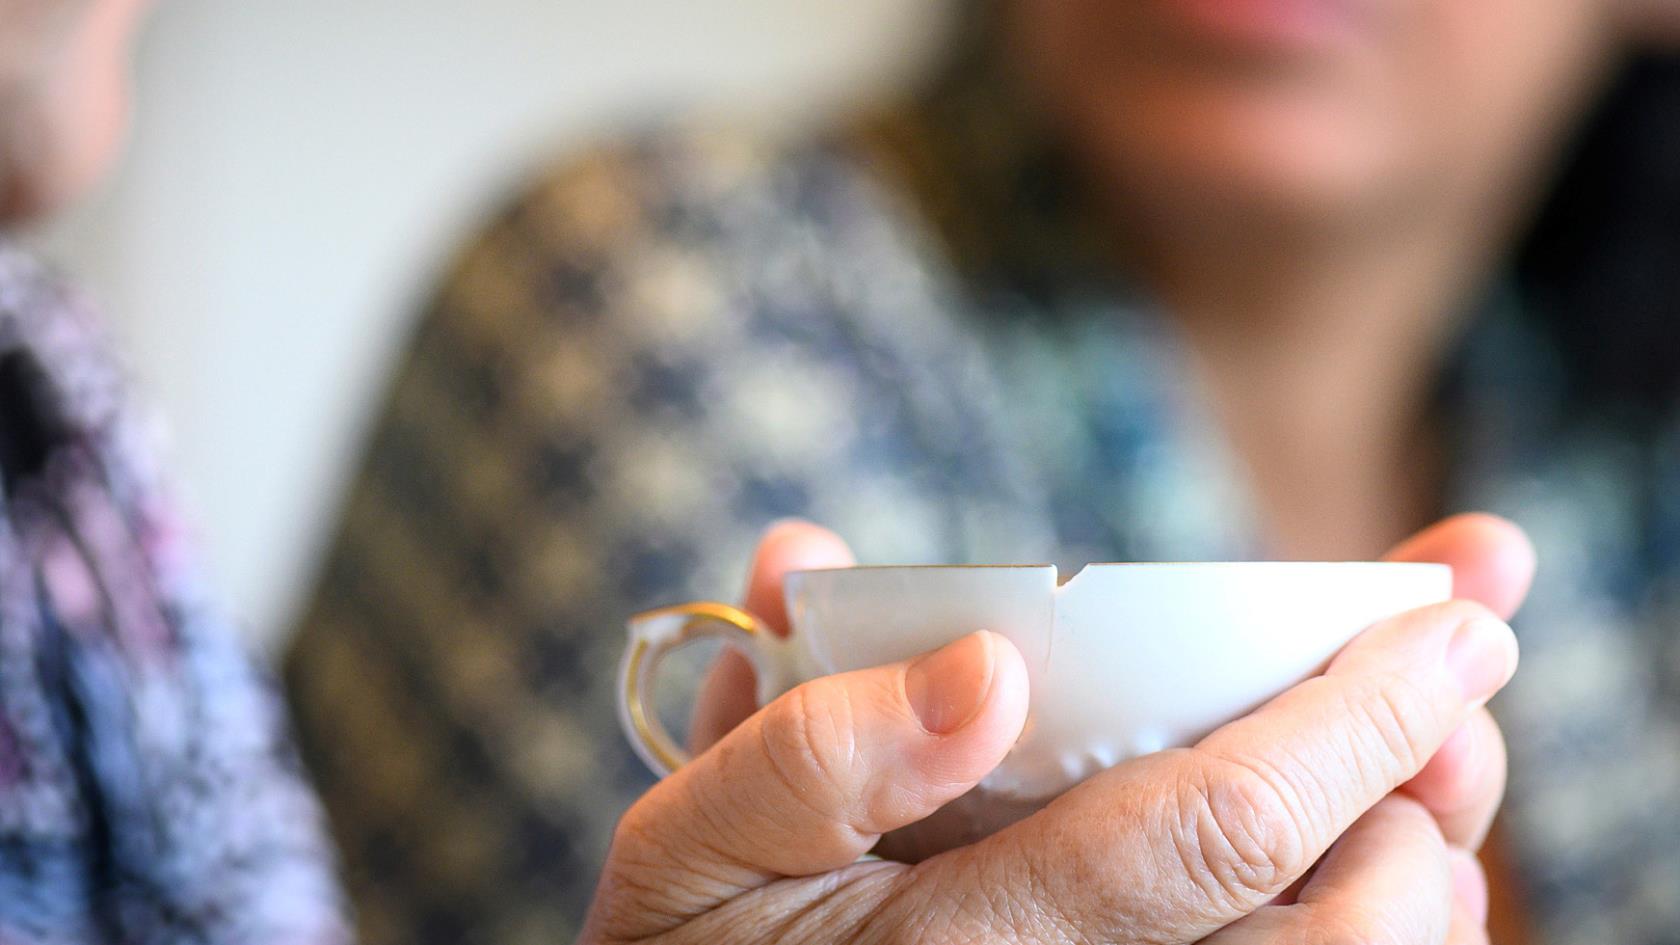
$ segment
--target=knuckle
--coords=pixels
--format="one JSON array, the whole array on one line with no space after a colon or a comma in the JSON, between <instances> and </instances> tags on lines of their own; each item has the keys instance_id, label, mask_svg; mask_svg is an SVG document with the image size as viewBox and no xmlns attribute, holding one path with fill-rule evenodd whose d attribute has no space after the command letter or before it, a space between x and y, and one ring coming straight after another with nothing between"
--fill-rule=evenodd
<instances>
[{"instance_id":1,"label":"knuckle","mask_svg":"<svg viewBox=\"0 0 1680 945\"><path fill-rule=\"evenodd\" d=\"M1129 910L1124 893L1131 887L1116 871L1121 859L1115 858L1112 845L1072 842L1062 834L1041 834L1029 849L1017 835L1017 855L1009 859L1015 868L1001 875L982 876L979 888L987 890L994 903L991 914L1000 918L1004 927L1012 930L1023 941L1063 941L1120 940L1111 931L1122 923Z\"/></svg>"},{"instance_id":2,"label":"knuckle","mask_svg":"<svg viewBox=\"0 0 1680 945\"><path fill-rule=\"evenodd\" d=\"M858 762L858 748L854 729L855 706L848 689L832 679L822 678L797 687L774 702L762 729L763 749L772 770L788 790L800 793L824 789L845 791Z\"/></svg>"},{"instance_id":3,"label":"knuckle","mask_svg":"<svg viewBox=\"0 0 1680 945\"><path fill-rule=\"evenodd\" d=\"M638 929L650 920L657 921L682 914L685 902L695 895L692 875L674 865L665 854L669 831L661 829L661 818L644 796L621 817L614 830L608 854L602 866L589 924L606 940L635 936L624 931Z\"/></svg>"},{"instance_id":4,"label":"knuckle","mask_svg":"<svg viewBox=\"0 0 1680 945\"><path fill-rule=\"evenodd\" d=\"M611 837L608 864L637 863L648 858L651 852L660 849L661 837L668 830L662 829L661 818L653 792L645 794L627 809L615 826Z\"/></svg>"},{"instance_id":5,"label":"knuckle","mask_svg":"<svg viewBox=\"0 0 1680 945\"><path fill-rule=\"evenodd\" d=\"M1355 763L1372 781L1385 783L1401 780L1417 772L1436 748L1441 720L1430 695L1420 683L1405 673L1394 672L1370 675L1350 684L1344 692L1344 706L1354 723L1349 729L1349 750Z\"/></svg>"},{"instance_id":6,"label":"knuckle","mask_svg":"<svg viewBox=\"0 0 1680 945\"><path fill-rule=\"evenodd\" d=\"M623 813L614 827L612 838L612 848L616 849L632 845L653 832L648 822L649 818L647 796L645 794Z\"/></svg>"},{"instance_id":7,"label":"knuckle","mask_svg":"<svg viewBox=\"0 0 1680 945\"><path fill-rule=\"evenodd\" d=\"M1208 765L1192 765L1179 781L1175 799L1173 840L1184 869L1204 892L1243 909L1278 893L1310 866L1311 854L1302 821L1285 786L1256 767L1228 760Z\"/></svg>"},{"instance_id":8,"label":"knuckle","mask_svg":"<svg viewBox=\"0 0 1680 945\"><path fill-rule=\"evenodd\" d=\"M973 857L959 857L944 869L924 875L890 903L890 908L882 911L889 917L891 932L883 939L895 945L925 942L984 942L1001 930L1019 931L1016 921L1020 901L1006 894L1007 887L991 880L988 865Z\"/></svg>"}]
</instances>

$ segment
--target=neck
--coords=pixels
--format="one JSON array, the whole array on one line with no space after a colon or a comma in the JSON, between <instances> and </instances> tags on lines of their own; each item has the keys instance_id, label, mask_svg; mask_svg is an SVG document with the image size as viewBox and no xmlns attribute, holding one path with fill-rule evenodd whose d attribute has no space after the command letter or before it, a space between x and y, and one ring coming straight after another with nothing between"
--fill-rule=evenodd
<instances>
[{"instance_id":1,"label":"neck","mask_svg":"<svg viewBox=\"0 0 1680 945\"><path fill-rule=\"evenodd\" d=\"M1429 392L1434 366L1467 300L1485 278L1504 228L1447 219L1379 237L1356 233L1306 237L1296 234L1235 235L1223 242L1203 237L1181 248L1163 244L1143 248L1144 274L1206 368L1241 389L1262 391L1295 425L1342 424L1341 439L1352 442L1358 430L1379 436L1418 412Z\"/></svg>"},{"instance_id":2,"label":"neck","mask_svg":"<svg viewBox=\"0 0 1680 945\"><path fill-rule=\"evenodd\" d=\"M1383 233L1236 233L1203 227L1193 238L1134 246L1142 276L1183 329L1212 406L1239 458L1244 459L1279 551L1289 556L1362 556L1373 553L1432 514L1436 481L1425 419L1438 363L1458 316L1489 269L1506 228L1496 215L1442 214L1435 220L1414 220Z\"/></svg>"}]
</instances>

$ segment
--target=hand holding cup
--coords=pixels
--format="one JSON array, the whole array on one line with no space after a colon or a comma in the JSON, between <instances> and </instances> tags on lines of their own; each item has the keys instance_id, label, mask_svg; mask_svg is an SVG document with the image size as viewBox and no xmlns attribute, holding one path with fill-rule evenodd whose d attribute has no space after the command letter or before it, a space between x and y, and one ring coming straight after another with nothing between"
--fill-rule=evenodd
<instances>
[{"instance_id":1,"label":"hand holding cup","mask_svg":"<svg viewBox=\"0 0 1680 945\"><path fill-rule=\"evenodd\" d=\"M590 942L669 941L1182 941L1251 942L1292 940L1308 929L1363 937L1394 933L1416 942L1479 942L1485 895L1468 853L1486 829L1503 777L1502 749L1481 707L1515 669L1515 641L1499 618L1519 601L1533 563L1525 542L1507 525L1476 517L1445 523L1401 549L1400 556L1448 561L1458 570L1456 593L1476 596L1500 611L1463 600L1421 608L1377 623L1339 653L1326 670L1187 748L1151 753L1098 774L1012 827L915 864L857 860L885 834L918 821L974 788L1005 758L1027 720L1028 672L1020 651L999 634L973 633L925 657L809 680L730 728L730 713L746 707L740 663L722 663L708 691L734 698L706 704L701 728L729 732L639 800L619 827L584 940ZM785 618L761 598L790 558L809 568L813 556L844 565L842 545L808 525L773 532L760 553L752 605L771 623Z\"/></svg>"}]
</instances>

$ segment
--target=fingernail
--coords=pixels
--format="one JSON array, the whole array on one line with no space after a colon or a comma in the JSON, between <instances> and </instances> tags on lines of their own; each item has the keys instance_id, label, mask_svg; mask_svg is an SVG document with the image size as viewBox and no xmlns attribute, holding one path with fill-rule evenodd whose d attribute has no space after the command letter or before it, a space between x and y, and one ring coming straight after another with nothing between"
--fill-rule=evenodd
<instances>
[{"instance_id":1,"label":"fingernail","mask_svg":"<svg viewBox=\"0 0 1680 945\"><path fill-rule=\"evenodd\" d=\"M1507 625L1495 619L1483 617L1471 620L1460 627L1450 642L1446 655L1448 668L1458 681L1466 701L1475 704L1484 703L1508 681L1515 669L1516 647L1514 636Z\"/></svg>"},{"instance_id":2,"label":"fingernail","mask_svg":"<svg viewBox=\"0 0 1680 945\"><path fill-rule=\"evenodd\" d=\"M990 633L983 631L971 634L917 659L907 669L904 683L906 698L923 728L931 734L944 735L959 730L978 714L991 687L994 667L993 644Z\"/></svg>"},{"instance_id":3,"label":"fingernail","mask_svg":"<svg viewBox=\"0 0 1680 945\"><path fill-rule=\"evenodd\" d=\"M1449 854L1455 896L1477 924L1486 924L1489 910L1489 892L1485 872L1474 855L1461 849L1452 849Z\"/></svg>"}]
</instances>

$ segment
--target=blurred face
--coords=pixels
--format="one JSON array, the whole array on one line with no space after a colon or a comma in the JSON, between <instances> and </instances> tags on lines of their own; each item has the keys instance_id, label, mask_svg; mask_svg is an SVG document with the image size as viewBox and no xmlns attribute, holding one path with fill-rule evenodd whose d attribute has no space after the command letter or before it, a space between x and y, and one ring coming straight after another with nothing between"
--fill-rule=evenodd
<instances>
[{"instance_id":1,"label":"blurred face","mask_svg":"<svg viewBox=\"0 0 1680 945\"><path fill-rule=\"evenodd\" d=\"M76 196L97 180L116 151L126 121L128 48L144 0L0 0L0 222L38 215Z\"/></svg>"},{"instance_id":2,"label":"blurred face","mask_svg":"<svg viewBox=\"0 0 1680 945\"><path fill-rule=\"evenodd\" d=\"M1373 220L1372 213L1399 212L1468 199L1531 167L1583 98L1633 15L1634 0L1007 0L1015 52L1037 90L1121 198L1201 224L1254 214L1311 222ZM1680 7L1669 0L1652 0L1643 6Z\"/></svg>"}]
</instances>

